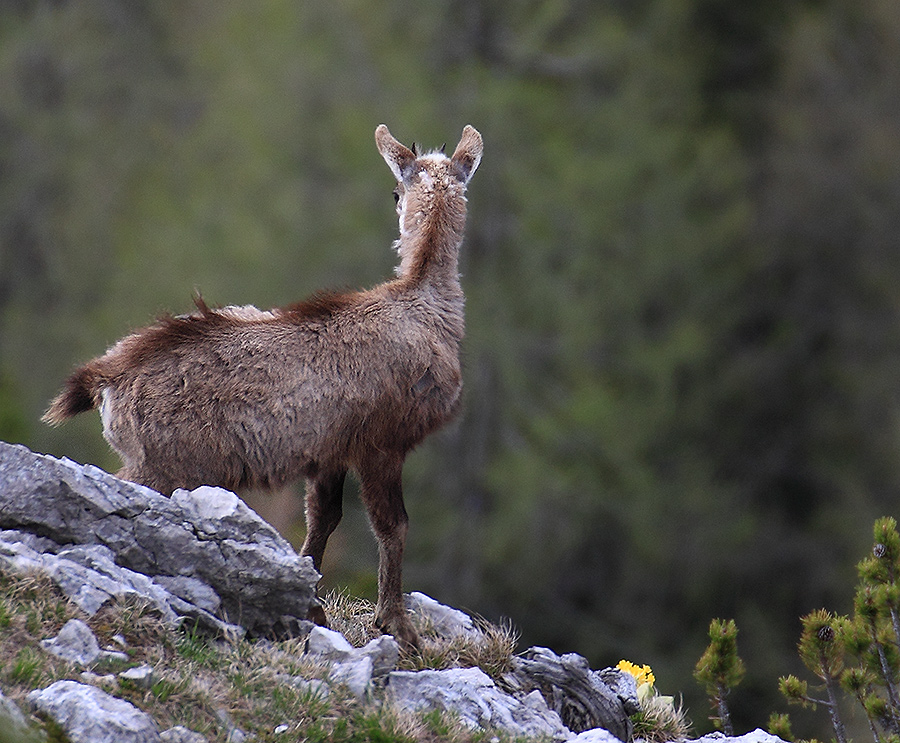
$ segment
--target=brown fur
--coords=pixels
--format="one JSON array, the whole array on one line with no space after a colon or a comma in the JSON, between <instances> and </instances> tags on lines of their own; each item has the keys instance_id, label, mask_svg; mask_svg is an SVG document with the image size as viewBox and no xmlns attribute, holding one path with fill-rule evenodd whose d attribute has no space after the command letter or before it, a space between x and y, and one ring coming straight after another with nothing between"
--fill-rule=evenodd
<instances>
[{"instance_id":1,"label":"brown fur","mask_svg":"<svg viewBox=\"0 0 900 743\"><path fill-rule=\"evenodd\" d=\"M305 301L266 312L248 306L211 309L198 298L196 313L166 318L125 338L74 373L43 419L53 425L92 407L100 407L105 436L124 461L119 476L165 492L207 484L233 489L277 487L306 476L307 535L303 550L319 567L328 538L340 520L342 487L348 468L359 473L364 501L379 544L378 624L410 646L418 641L401 602L401 565L408 520L401 491L401 471L406 454L424 437L450 419L459 407L461 384L459 348L463 335L463 296L458 277L458 254L465 223L465 186L479 164L483 144L477 130L467 126L452 158L436 153L418 156L398 142L382 124L376 131L376 145L398 181L401 235L396 244L401 260L397 278L363 292L318 294Z\"/></svg>"}]
</instances>

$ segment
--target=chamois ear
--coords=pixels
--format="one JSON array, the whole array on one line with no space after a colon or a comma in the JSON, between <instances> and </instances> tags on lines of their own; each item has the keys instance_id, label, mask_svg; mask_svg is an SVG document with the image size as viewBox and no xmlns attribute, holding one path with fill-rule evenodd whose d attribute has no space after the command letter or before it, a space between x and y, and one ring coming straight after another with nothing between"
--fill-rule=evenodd
<instances>
[{"instance_id":1,"label":"chamois ear","mask_svg":"<svg viewBox=\"0 0 900 743\"><path fill-rule=\"evenodd\" d=\"M469 124L463 130L461 138L451 158L451 162L454 164L461 179L466 183L471 179L481 160L483 149L483 141L479 132Z\"/></svg>"},{"instance_id":2,"label":"chamois ear","mask_svg":"<svg viewBox=\"0 0 900 743\"><path fill-rule=\"evenodd\" d=\"M386 125L382 124L375 129L375 139L378 150L393 173L398 182L403 182L411 175L416 157L413 151L406 147L392 136Z\"/></svg>"}]
</instances>

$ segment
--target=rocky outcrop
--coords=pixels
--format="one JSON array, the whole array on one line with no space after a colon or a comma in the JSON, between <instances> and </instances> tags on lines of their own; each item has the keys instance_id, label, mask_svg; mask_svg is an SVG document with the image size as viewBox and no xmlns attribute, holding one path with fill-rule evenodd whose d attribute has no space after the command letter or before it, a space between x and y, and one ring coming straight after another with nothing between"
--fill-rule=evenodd
<instances>
[{"instance_id":1,"label":"rocky outcrop","mask_svg":"<svg viewBox=\"0 0 900 743\"><path fill-rule=\"evenodd\" d=\"M533 647L513 659L511 671L502 678L506 688L518 694L539 691L569 730L580 732L600 727L607 730L620 740L630 740L632 728L629 716L640 710L634 676L614 669L606 669L601 672L593 671L585 657L572 653L559 656L547 648Z\"/></svg>"},{"instance_id":2,"label":"rocky outcrop","mask_svg":"<svg viewBox=\"0 0 900 743\"><path fill-rule=\"evenodd\" d=\"M174 626L187 620L233 638L242 634L276 637L288 633L305 639L303 654L326 672L321 679L279 674L274 682L299 687L311 695L351 694L356 704L447 711L469 728L501 731L513 737L584 743L614 743L631 738L629 715L639 709L633 677L615 669L593 672L585 658L574 654L559 656L545 648L531 648L513 659L509 672L494 680L478 667L412 671L397 669L401 649L391 636L381 636L356 649L339 633L304 621L315 601L314 587L319 577L310 564L232 493L216 488L178 491L169 498L96 469L0 443L0 571L43 571L89 616L112 599L133 596L148 602ZM113 638L113 645L102 649L88 624L73 618L53 637L42 638L39 648L71 664L79 680L61 680L27 694L30 709L55 722L73 743L200 743L205 737L180 725L163 731L151 717L115 694L116 689L151 689L157 670L145 664L100 676L91 670L98 661L127 660L124 638ZM468 615L417 592L405 597L418 629L451 642L480 642L485 636ZM0 692L0 742L9 730L20 740L35 740L24 714ZM229 742L248 739L222 709ZM778 739L745 737L740 743L778 743ZM702 743L721 743L709 736Z\"/></svg>"},{"instance_id":3,"label":"rocky outcrop","mask_svg":"<svg viewBox=\"0 0 900 743\"><path fill-rule=\"evenodd\" d=\"M323 627L315 627L308 636L305 648L306 655L314 659L329 664L330 670L327 677L328 683L335 685L342 685L349 689L357 699L363 700L372 690L372 684L374 680L385 675L395 668L400 656L400 646L390 635L374 639L361 648L354 648L339 632ZM298 676L287 680L296 685L307 686L308 682ZM328 684L318 687L324 693Z\"/></svg>"},{"instance_id":4,"label":"rocky outcrop","mask_svg":"<svg viewBox=\"0 0 900 743\"><path fill-rule=\"evenodd\" d=\"M232 493L219 488L201 487L191 491L177 490L170 499L150 489L120 480L97 468L34 453L24 447L0 442L0 530L0 564L15 569L40 569L50 574L68 596L91 614L113 595L144 594L168 616L193 618L220 630L241 627L254 636L278 636L302 632L310 608L316 603L315 587L320 577L309 558L300 557L282 537Z\"/></svg>"},{"instance_id":5,"label":"rocky outcrop","mask_svg":"<svg viewBox=\"0 0 900 743\"><path fill-rule=\"evenodd\" d=\"M478 668L455 668L446 670L394 671L388 675L387 689L394 703L413 710L435 709L453 711L464 724L474 729L498 729L517 737L546 737L555 740L567 740L572 734L563 724L557 713L551 710L539 692L535 691L519 697L504 693L486 673Z\"/></svg>"}]
</instances>

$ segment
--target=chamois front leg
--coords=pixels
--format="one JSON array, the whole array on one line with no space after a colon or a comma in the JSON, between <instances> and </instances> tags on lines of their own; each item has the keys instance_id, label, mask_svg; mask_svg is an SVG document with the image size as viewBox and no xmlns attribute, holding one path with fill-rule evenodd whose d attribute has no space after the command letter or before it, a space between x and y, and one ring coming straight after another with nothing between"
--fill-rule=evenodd
<instances>
[{"instance_id":1,"label":"chamois front leg","mask_svg":"<svg viewBox=\"0 0 900 743\"><path fill-rule=\"evenodd\" d=\"M384 633L393 635L406 649L419 649L419 639L405 608L402 592L402 561L409 520L403 501L402 490L402 458L385 456L377 462L371 462L360 469L361 492L379 548L378 595L375 620L376 624Z\"/></svg>"},{"instance_id":2,"label":"chamois front leg","mask_svg":"<svg viewBox=\"0 0 900 743\"><path fill-rule=\"evenodd\" d=\"M305 501L305 514L307 531L305 540L301 550L302 555L312 557L315 568L320 571L324 553L328 539L338 525L342 517L342 503L343 487L346 474L345 470L321 473L307 482ZM309 619L323 626L327 626L327 618L321 606L314 606L309 613Z\"/></svg>"}]
</instances>

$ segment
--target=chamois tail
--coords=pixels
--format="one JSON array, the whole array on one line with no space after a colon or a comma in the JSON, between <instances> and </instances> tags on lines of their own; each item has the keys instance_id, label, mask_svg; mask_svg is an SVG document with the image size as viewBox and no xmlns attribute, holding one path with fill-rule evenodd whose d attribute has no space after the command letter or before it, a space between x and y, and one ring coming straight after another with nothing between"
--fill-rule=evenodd
<instances>
[{"instance_id":1,"label":"chamois tail","mask_svg":"<svg viewBox=\"0 0 900 743\"><path fill-rule=\"evenodd\" d=\"M43 422L55 426L60 424L79 413L87 411L97 406L103 376L95 364L91 363L79 368L66 380L64 388L54 400L42 418Z\"/></svg>"}]
</instances>

